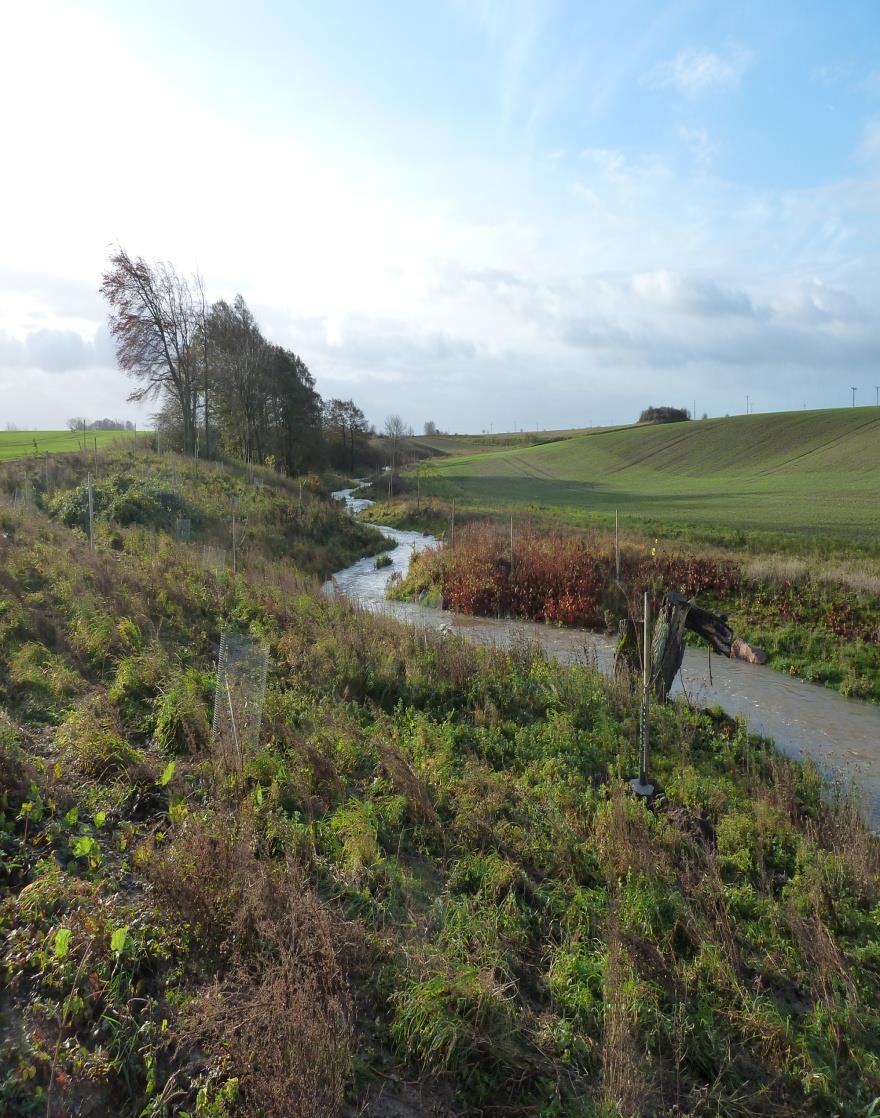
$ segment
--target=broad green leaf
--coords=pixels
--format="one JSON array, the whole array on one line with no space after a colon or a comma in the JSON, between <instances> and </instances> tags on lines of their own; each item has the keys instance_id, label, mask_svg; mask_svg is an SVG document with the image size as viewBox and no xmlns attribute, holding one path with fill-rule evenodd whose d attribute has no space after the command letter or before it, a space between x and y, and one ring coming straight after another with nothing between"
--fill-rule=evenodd
<instances>
[{"instance_id":1,"label":"broad green leaf","mask_svg":"<svg viewBox=\"0 0 880 1118\"><path fill-rule=\"evenodd\" d=\"M75 806L66 813L64 817L64 822L69 826L75 826L79 818L79 809Z\"/></svg>"},{"instance_id":2,"label":"broad green leaf","mask_svg":"<svg viewBox=\"0 0 880 1118\"><path fill-rule=\"evenodd\" d=\"M106 821L106 814L104 811L100 811L95 814L94 819L95 826L102 827Z\"/></svg>"},{"instance_id":3,"label":"broad green leaf","mask_svg":"<svg viewBox=\"0 0 880 1118\"><path fill-rule=\"evenodd\" d=\"M121 955L124 950L127 940L128 928L126 926L115 929L111 937L111 950L117 955Z\"/></svg>"},{"instance_id":4,"label":"broad green leaf","mask_svg":"<svg viewBox=\"0 0 880 1118\"><path fill-rule=\"evenodd\" d=\"M70 930L66 928L59 928L56 933L54 947L55 958L62 959L67 958L72 934Z\"/></svg>"},{"instance_id":5,"label":"broad green leaf","mask_svg":"<svg viewBox=\"0 0 880 1118\"><path fill-rule=\"evenodd\" d=\"M172 779L175 771L176 765L175 761L170 761L166 766L158 782L159 786L166 786Z\"/></svg>"},{"instance_id":6,"label":"broad green leaf","mask_svg":"<svg viewBox=\"0 0 880 1118\"><path fill-rule=\"evenodd\" d=\"M87 835L83 835L73 840L71 845L73 853L77 857L88 857L98 852L99 847L95 839Z\"/></svg>"}]
</instances>

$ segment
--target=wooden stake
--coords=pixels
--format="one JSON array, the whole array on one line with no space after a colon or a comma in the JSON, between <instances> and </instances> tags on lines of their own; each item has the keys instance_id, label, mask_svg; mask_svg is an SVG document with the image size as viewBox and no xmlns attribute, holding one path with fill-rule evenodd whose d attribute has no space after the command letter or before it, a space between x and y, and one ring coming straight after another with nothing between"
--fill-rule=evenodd
<instances>
[{"instance_id":1,"label":"wooden stake","mask_svg":"<svg viewBox=\"0 0 880 1118\"><path fill-rule=\"evenodd\" d=\"M90 550L94 552L95 548L94 533L94 525L93 520L94 512L93 493L92 478L90 472L87 477L88 495L89 531L89 536Z\"/></svg>"}]
</instances>

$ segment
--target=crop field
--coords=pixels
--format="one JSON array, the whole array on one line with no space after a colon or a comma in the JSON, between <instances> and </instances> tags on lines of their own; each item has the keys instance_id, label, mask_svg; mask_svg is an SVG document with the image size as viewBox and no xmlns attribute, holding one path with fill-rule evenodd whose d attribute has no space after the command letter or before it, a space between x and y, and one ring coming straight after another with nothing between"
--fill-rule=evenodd
<instances>
[{"instance_id":1,"label":"crop field","mask_svg":"<svg viewBox=\"0 0 880 1118\"><path fill-rule=\"evenodd\" d=\"M599 523L607 527L619 509L624 525L643 532L723 545L787 541L800 549L811 544L851 545L872 551L880 534L880 408L863 408L757 415L590 432L534 446L437 459L422 474L422 493L455 499L461 511L489 515L526 512L535 523L548 522L581 527Z\"/></svg>"},{"instance_id":2,"label":"crop field","mask_svg":"<svg viewBox=\"0 0 880 1118\"><path fill-rule=\"evenodd\" d=\"M620 427L565 429L563 430L525 431L456 435L439 433L432 436L419 436L406 440L415 447L425 449L434 454L454 456L481 453L498 450L518 449L558 442L579 436L607 431L627 429Z\"/></svg>"},{"instance_id":3,"label":"crop field","mask_svg":"<svg viewBox=\"0 0 880 1118\"><path fill-rule=\"evenodd\" d=\"M82 449L83 433L54 430L40 431L0 431L0 460L11 460L29 457L35 454L73 452ZM93 449L96 440L99 449L107 449L126 440L131 444L133 433L119 430L100 430L86 432L87 449ZM145 434L137 435L139 441L152 437Z\"/></svg>"}]
</instances>

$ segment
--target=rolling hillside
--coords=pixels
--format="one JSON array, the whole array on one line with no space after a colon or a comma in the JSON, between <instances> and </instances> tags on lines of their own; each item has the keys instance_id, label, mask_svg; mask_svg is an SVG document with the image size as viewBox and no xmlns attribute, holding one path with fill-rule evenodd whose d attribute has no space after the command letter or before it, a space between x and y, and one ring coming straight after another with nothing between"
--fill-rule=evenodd
<instances>
[{"instance_id":1,"label":"rolling hillside","mask_svg":"<svg viewBox=\"0 0 880 1118\"><path fill-rule=\"evenodd\" d=\"M807 536L820 540L874 544L880 532L880 408L862 408L759 415L593 432L541 445L444 459L433 464L423 490L458 499L464 509L489 513L523 512L576 524L610 520L617 508L630 524L668 534L690 534L727 543L746 532Z\"/></svg>"}]
</instances>

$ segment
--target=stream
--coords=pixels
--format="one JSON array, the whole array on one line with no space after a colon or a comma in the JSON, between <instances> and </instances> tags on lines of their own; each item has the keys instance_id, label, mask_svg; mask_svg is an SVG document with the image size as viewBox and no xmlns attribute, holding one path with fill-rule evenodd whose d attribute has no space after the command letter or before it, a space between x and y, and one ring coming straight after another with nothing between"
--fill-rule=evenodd
<instances>
[{"instance_id":1,"label":"stream","mask_svg":"<svg viewBox=\"0 0 880 1118\"><path fill-rule=\"evenodd\" d=\"M844 697L839 692L763 667L715 655L711 656L711 677L707 649L686 648L682 669L672 688L672 694L684 694L693 705L703 707L718 705L731 716L743 716L751 730L771 738L784 753L799 758L811 757L828 778L855 783L860 791L866 817L873 828L880 829L880 706ZM434 536L377 525L384 535L398 542L388 554L393 564L377 570L374 557L364 558L336 574L324 586L325 593L343 595L365 607L418 627L443 628L476 643L504 646L524 638L538 642L547 653L562 663L582 662L586 655L595 658L601 671L611 671L615 642L612 637L590 630L563 628L522 620L471 617L410 602L389 601L386 597L387 580L395 573L405 576L413 553L439 545ZM354 496L357 490L345 489L332 494L355 514L373 502Z\"/></svg>"}]
</instances>

